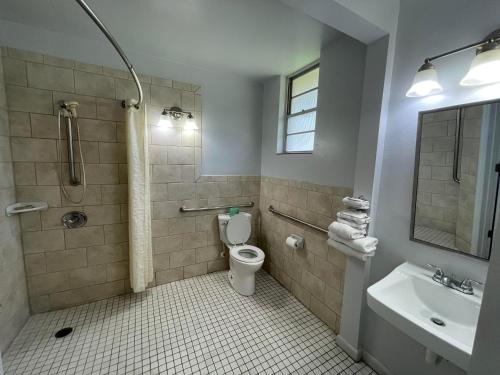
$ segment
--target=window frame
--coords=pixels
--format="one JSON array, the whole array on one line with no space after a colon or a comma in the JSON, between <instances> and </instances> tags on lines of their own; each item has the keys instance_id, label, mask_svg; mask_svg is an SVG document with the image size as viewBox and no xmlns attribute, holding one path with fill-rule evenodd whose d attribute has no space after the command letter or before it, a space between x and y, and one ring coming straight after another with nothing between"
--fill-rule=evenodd
<instances>
[{"instance_id":1,"label":"window frame","mask_svg":"<svg viewBox=\"0 0 500 375\"><path fill-rule=\"evenodd\" d=\"M290 118L313 112L317 112L318 108L318 102L314 108L291 114L291 103L294 98L308 93L317 90L319 95L319 81L317 87L311 89L292 97L292 81L320 67L320 61L316 60L297 71L291 74L286 77L286 93L285 116L285 123L283 137L283 149L282 154L313 154L314 150L314 143L313 145L313 149L309 151L287 151L288 129L288 122ZM308 131L289 134L291 135L295 134L316 133L316 126L313 131Z\"/></svg>"}]
</instances>

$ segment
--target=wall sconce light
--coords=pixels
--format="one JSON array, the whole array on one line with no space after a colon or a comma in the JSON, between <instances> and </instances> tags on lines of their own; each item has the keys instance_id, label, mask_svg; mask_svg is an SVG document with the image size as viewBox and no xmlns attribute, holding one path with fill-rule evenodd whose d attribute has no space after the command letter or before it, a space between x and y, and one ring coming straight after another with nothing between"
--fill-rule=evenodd
<instances>
[{"instance_id":1,"label":"wall sconce light","mask_svg":"<svg viewBox=\"0 0 500 375\"><path fill-rule=\"evenodd\" d=\"M191 112L184 111L179 107L174 106L170 108L164 108L161 114L160 121L158 125L161 126L173 127L172 120L177 121L187 116L187 120L184 126L185 130L193 130L198 129L194 117Z\"/></svg>"},{"instance_id":2,"label":"wall sconce light","mask_svg":"<svg viewBox=\"0 0 500 375\"><path fill-rule=\"evenodd\" d=\"M425 63L420 68L415 76L412 86L406 93L406 97L420 97L438 94L443 91L443 87L439 84L436 70L431 62L472 48L476 48L476 55L466 76L461 80L460 85L465 86L476 86L490 84L500 82L500 29L498 29L488 35L484 40L425 59Z\"/></svg>"}]
</instances>

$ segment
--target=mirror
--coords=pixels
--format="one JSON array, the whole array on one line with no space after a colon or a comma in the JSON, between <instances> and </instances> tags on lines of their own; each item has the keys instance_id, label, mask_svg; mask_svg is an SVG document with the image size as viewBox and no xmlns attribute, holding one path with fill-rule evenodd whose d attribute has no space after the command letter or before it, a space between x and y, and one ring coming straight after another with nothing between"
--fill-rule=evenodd
<instances>
[{"instance_id":1,"label":"mirror","mask_svg":"<svg viewBox=\"0 0 500 375\"><path fill-rule=\"evenodd\" d=\"M420 112L417 139L411 232L411 240L425 243L434 246L487 260L490 256L492 235L500 177L499 165L500 161L500 103L494 102Z\"/></svg>"}]
</instances>

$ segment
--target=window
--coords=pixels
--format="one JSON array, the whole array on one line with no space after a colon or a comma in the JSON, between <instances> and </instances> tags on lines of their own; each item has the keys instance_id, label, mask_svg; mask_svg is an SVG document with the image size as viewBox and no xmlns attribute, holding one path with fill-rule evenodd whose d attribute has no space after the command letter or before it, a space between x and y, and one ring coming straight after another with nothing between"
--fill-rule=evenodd
<instances>
[{"instance_id":1,"label":"window","mask_svg":"<svg viewBox=\"0 0 500 375\"><path fill-rule=\"evenodd\" d=\"M284 147L285 153L305 153L312 152L314 147L315 129L318 93L319 71L319 62L309 66L289 77L288 76L287 106Z\"/></svg>"}]
</instances>

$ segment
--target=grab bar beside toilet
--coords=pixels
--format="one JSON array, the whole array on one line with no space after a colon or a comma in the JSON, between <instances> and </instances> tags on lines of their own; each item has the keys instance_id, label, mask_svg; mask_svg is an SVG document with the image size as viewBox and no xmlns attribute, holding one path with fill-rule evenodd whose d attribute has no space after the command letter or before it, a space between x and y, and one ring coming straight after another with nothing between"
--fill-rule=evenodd
<instances>
[{"instance_id":1,"label":"grab bar beside toilet","mask_svg":"<svg viewBox=\"0 0 500 375\"><path fill-rule=\"evenodd\" d=\"M254 206L254 202L252 200L251 202L239 204L225 205L216 206L210 207L192 208L188 208L185 206L181 206L179 210L181 211L179 212L191 212L206 211L213 210L226 209L234 207L244 208L248 207L252 207Z\"/></svg>"}]
</instances>

